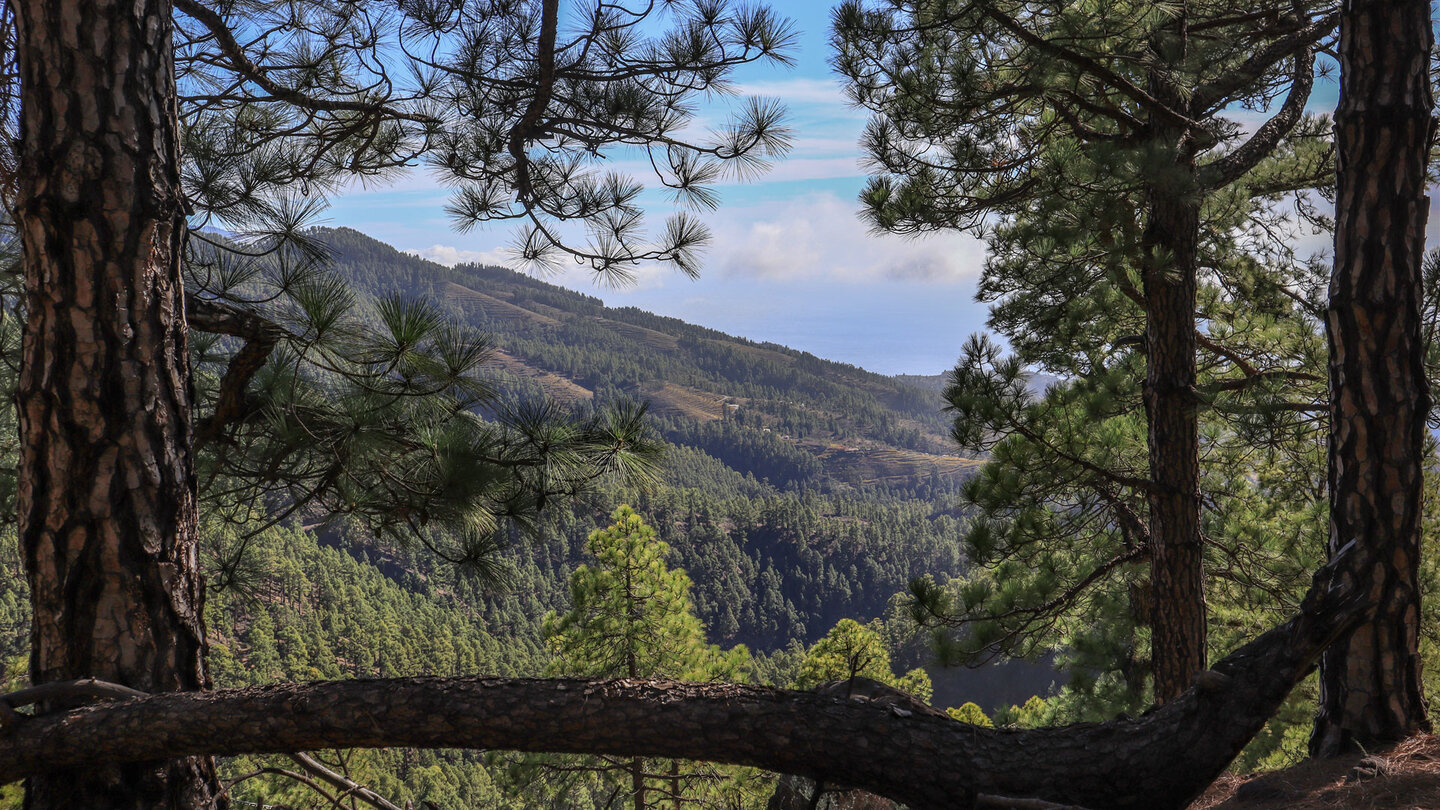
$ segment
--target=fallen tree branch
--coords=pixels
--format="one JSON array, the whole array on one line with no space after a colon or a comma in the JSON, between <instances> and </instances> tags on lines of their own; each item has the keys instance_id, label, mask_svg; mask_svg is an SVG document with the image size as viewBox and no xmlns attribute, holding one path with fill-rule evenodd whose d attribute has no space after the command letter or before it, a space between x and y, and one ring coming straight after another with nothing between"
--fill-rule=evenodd
<instances>
[{"instance_id":1,"label":"fallen tree branch","mask_svg":"<svg viewBox=\"0 0 1440 810\"><path fill-rule=\"evenodd\" d=\"M1020 799L984 794L980 794L977 798L976 806L977 810L1088 810L1076 805L1062 805L1039 799Z\"/></svg>"},{"instance_id":2,"label":"fallen tree branch","mask_svg":"<svg viewBox=\"0 0 1440 810\"><path fill-rule=\"evenodd\" d=\"M171 693L25 718L0 730L0 783L55 769L192 756L280 753L326 748L443 747L680 758L740 764L849 785L923 809L980 808L983 794L1082 806L1094 809L1182 808L1212 781L1267 720L1325 647L1364 619L1370 605L1333 578L1337 564L1364 564L1343 553L1318 573L1298 615L1226 657L1190 692L1136 719L1035 730L985 729L921 712L901 716L888 706L748 685L625 680L561 680L482 678L411 678L292 684L208 692Z\"/></svg>"},{"instance_id":3,"label":"fallen tree branch","mask_svg":"<svg viewBox=\"0 0 1440 810\"><path fill-rule=\"evenodd\" d=\"M128 700L150 697L151 693L96 679L80 679L70 681L52 682L0 695L0 726L23 719L14 709L47 701L68 701L94 698ZM369 788L327 767L313 757L303 752L294 752L286 756L313 776L381 810L403 810Z\"/></svg>"},{"instance_id":4,"label":"fallen tree branch","mask_svg":"<svg viewBox=\"0 0 1440 810\"><path fill-rule=\"evenodd\" d=\"M51 682L0 695L0 728L24 718L13 709L49 701L65 701L100 698L113 699L130 699L147 697L148 693L121 685L93 679L81 679L61 682Z\"/></svg>"}]
</instances>

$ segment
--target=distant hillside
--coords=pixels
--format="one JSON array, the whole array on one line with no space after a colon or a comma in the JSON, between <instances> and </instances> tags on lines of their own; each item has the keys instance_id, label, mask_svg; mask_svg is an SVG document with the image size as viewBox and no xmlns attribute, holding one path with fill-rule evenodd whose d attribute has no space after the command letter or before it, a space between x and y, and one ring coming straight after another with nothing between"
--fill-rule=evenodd
<instances>
[{"instance_id":1,"label":"distant hillside","mask_svg":"<svg viewBox=\"0 0 1440 810\"><path fill-rule=\"evenodd\" d=\"M893 378L903 384L926 390L932 390L941 393L948 384L948 373L939 373L941 374L925 375L901 374L893 375Z\"/></svg>"},{"instance_id":2,"label":"distant hillside","mask_svg":"<svg viewBox=\"0 0 1440 810\"><path fill-rule=\"evenodd\" d=\"M931 375L914 375L904 374L894 375L894 379L904 384L927 390L931 390L942 393L949 384L949 372ZM1027 381L1027 387L1035 396L1043 395L1047 387L1059 381L1059 378L1052 375L1031 372Z\"/></svg>"},{"instance_id":3,"label":"distant hillside","mask_svg":"<svg viewBox=\"0 0 1440 810\"><path fill-rule=\"evenodd\" d=\"M335 251L338 269L355 285L374 294L396 292L438 300L466 322L494 336L502 352L496 369L518 389L544 393L567 402L623 396L648 401L662 431L674 442L700 447L736 469L784 488L825 483L863 486L931 475L956 476L973 466L953 452L937 387L877 374L770 343L759 343L630 307L612 308L600 300L504 268L468 265L449 268L403 253L347 228L321 232ZM740 444L754 447L726 452Z\"/></svg>"}]
</instances>

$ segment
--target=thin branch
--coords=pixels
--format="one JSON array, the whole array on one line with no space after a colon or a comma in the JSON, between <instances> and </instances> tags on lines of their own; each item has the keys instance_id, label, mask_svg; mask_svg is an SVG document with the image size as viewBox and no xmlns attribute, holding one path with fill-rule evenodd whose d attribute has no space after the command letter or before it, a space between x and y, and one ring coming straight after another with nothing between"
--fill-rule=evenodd
<instances>
[{"instance_id":1,"label":"thin branch","mask_svg":"<svg viewBox=\"0 0 1440 810\"><path fill-rule=\"evenodd\" d=\"M1192 95L1191 108L1196 114L1204 114L1214 108L1228 103L1234 94L1250 86L1287 55L1302 47L1312 47L1339 24L1340 12L1336 9L1289 35L1276 40L1254 54L1238 67L1225 73L1215 81L1197 88Z\"/></svg>"},{"instance_id":2,"label":"thin branch","mask_svg":"<svg viewBox=\"0 0 1440 810\"><path fill-rule=\"evenodd\" d=\"M1117 485L1148 492L1153 488L1154 484L1149 478L1142 478L1113 471L1100 466L1080 456L1063 449L1048 441L1041 435L1024 424L1018 421L1012 424L1013 431L1024 438L1046 449L1060 458L1090 473Z\"/></svg>"},{"instance_id":3,"label":"thin branch","mask_svg":"<svg viewBox=\"0 0 1440 810\"><path fill-rule=\"evenodd\" d=\"M62 701L86 698L127 699L147 697L148 693L121 685L91 678L47 683L0 695L0 729L22 717L13 709L47 701Z\"/></svg>"},{"instance_id":4,"label":"thin branch","mask_svg":"<svg viewBox=\"0 0 1440 810\"><path fill-rule=\"evenodd\" d=\"M313 775L350 795L355 797L380 810L402 810L404 809L386 799L371 789L358 783L346 776L330 769L304 752L288 753L288 757Z\"/></svg>"},{"instance_id":5,"label":"thin branch","mask_svg":"<svg viewBox=\"0 0 1440 810\"><path fill-rule=\"evenodd\" d=\"M511 130L508 143L508 151L515 164L515 189L520 200L529 209L534 203L534 194L531 181L529 159L524 151L525 142L535 137L539 130L538 126L550 101L556 79L555 51L558 23L558 0L543 0L540 32L536 57L539 69L534 93L527 108Z\"/></svg>"},{"instance_id":6,"label":"thin branch","mask_svg":"<svg viewBox=\"0 0 1440 810\"><path fill-rule=\"evenodd\" d=\"M1259 383L1271 380L1278 380L1294 382L1322 382L1323 378L1308 373L1292 371L1284 369L1273 369L1264 371L1256 371L1244 377L1212 383L1201 387L1200 392L1204 394L1239 391Z\"/></svg>"},{"instance_id":7,"label":"thin branch","mask_svg":"<svg viewBox=\"0 0 1440 810\"><path fill-rule=\"evenodd\" d=\"M1138 544L1133 548L1129 549L1100 564L1088 574L1061 593L1043 603L1029 607L1016 608L999 614L990 614L976 618L948 616L942 616L927 608L926 611L938 621L950 627L959 627L981 621L992 621L1023 617L1034 619L1065 605L1096 581L1100 579L1116 568L1140 558L1149 553L1149 546L1145 544Z\"/></svg>"},{"instance_id":8,"label":"thin branch","mask_svg":"<svg viewBox=\"0 0 1440 810\"><path fill-rule=\"evenodd\" d=\"M1200 183L1206 189L1219 189L1233 183L1271 154L1278 143L1291 132L1304 115L1305 107L1310 97L1314 80L1314 53L1306 44L1295 53L1291 87L1281 110L1261 126L1243 145L1199 169Z\"/></svg>"},{"instance_id":9,"label":"thin branch","mask_svg":"<svg viewBox=\"0 0 1440 810\"><path fill-rule=\"evenodd\" d=\"M1029 798L1016 798L986 794L980 794L976 796L975 807L980 810L1088 810L1078 805L1066 804L1059 804L1039 799Z\"/></svg>"},{"instance_id":10,"label":"thin branch","mask_svg":"<svg viewBox=\"0 0 1440 810\"><path fill-rule=\"evenodd\" d=\"M1219 356L1233 363L1242 373L1246 377L1254 377L1262 373L1254 365L1234 351L1214 340L1204 333L1197 330L1196 335L1197 344Z\"/></svg>"},{"instance_id":11,"label":"thin branch","mask_svg":"<svg viewBox=\"0 0 1440 810\"><path fill-rule=\"evenodd\" d=\"M233 356L222 379L215 411L197 427L195 442L199 448L220 437L227 426L241 417L244 411L245 392L250 382L267 361L275 345L288 334L283 328L258 314L223 303L187 293L185 298L187 323L196 330L241 338L246 341L242 349Z\"/></svg>"},{"instance_id":12,"label":"thin branch","mask_svg":"<svg viewBox=\"0 0 1440 810\"><path fill-rule=\"evenodd\" d=\"M174 7L203 25L212 35L227 59L229 67L259 87L275 99L309 110L332 112L358 112L372 118L384 118L406 120L427 125L437 123L435 118L390 106L383 102L317 98L274 82L267 74L267 70L254 62L245 52L244 48L235 38L231 28L220 15L195 0L174 0Z\"/></svg>"},{"instance_id":13,"label":"thin branch","mask_svg":"<svg viewBox=\"0 0 1440 810\"><path fill-rule=\"evenodd\" d=\"M1012 33L1016 38L1029 45L1059 58L1099 79L1134 101L1147 111L1164 121L1190 129L1199 127L1198 123L1192 120L1183 112L1170 107L1139 86L1120 75L1094 58L1062 46L1031 31L1012 17L1001 12L987 3L980 3L979 6L984 14Z\"/></svg>"}]
</instances>

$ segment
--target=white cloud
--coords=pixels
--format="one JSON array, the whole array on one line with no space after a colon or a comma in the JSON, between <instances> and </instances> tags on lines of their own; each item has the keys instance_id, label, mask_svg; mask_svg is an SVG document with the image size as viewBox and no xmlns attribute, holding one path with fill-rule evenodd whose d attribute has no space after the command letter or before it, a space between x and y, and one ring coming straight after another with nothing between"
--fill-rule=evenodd
<instances>
[{"instance_id":1,"label":"white cloud","mask_svg":"<svg viewBox=\"0 0 1440 810\"><path fill-rule=\"evenodd\" d=\"M951 282L977 277L984 259L984 245L973 237L957 233L944 233L918 239L875 234L858 218L856 204L827 193L743 208L721 209L710 222L716 238L705 264L726 275L790 280L819 279L849 282L884 280L928 282Z\"/></svg>"},{"instance_id":2,"label":"white cloud","mask_svg":"<svg viewBox=\"0 0 1440 810\"><path fill-rule=\"evenodd\" d=\"M404 250L406 252L443 265L450 266L464 263L506 266L515 258L509 252L499 248L486 251L463 249L448 245L436 244L426 248Z\"/></svg>"},{"instance_id":3,"label":"white cloud","mask_svg":"<svg viewBox=\"0 0 1440 810\"><path fill-rule=\"evenodd\" d=\"M435 244L429 247L418 249L406 249L402 251L446 266L461 264L475 264L505 267L522 272L529 270L538 277L557 284L598 294L619 290L643 290L664 287L667 279L678 277L678 271L667 265L651 262L628 268L630 280L622 282L612 282L599 278L579 267L565 264L556 272L526 267L524 262L510 249L501 247L485 250L466 249L444 244Z\"/></svg>"},{"instance_id":4,"label":"white cloud","mask_svg":"<svg viewBox=\"0 0 1440 810\"><path fill-rule=\"evenodd\" d=\"M730 171L724 171L711 185L720 188L742 185L762 185L766 183L848 178L865 176L860 164L855 139L831 138L807 138L796 141L787 157L771 162L768 169L754 176L741 177ZM649 188L665 191L656 178L653 167L648 161L630 155L618 159L606 161L594 167L597 176L603 173L614 173L630 177Z\"/></svg>"},{"instance_id":5,"label":"white cloud","mask_svg":"<svg viewBox=\"0 0 1440 810\"><path fill-rule=\"evenodd\" d=\"M792 156L775 162L770 169L753 180L733 177L726 177L715 184L718 188L740 185L762 185L767 183L838 179L862 177L865 173L854 156L826 158L806 158L797 150Z\"/></svg>"}]
</instances>

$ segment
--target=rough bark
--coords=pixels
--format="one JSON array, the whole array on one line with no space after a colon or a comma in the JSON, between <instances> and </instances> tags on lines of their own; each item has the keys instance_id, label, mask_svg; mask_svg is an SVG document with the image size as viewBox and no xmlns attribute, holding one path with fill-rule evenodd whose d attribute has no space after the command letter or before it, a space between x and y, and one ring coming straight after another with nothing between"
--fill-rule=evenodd
<instances>
[{"instance_id":1,"label":"rough bark","mask_svg":"<svg viewBox=\"0 0 1440 810\"><path fill-rule=\"evenodd\" d=\"M636 810L645 810L645 786L643 766L643 761L639 758L633 758L630 767L632 786L632 807Z\"/></svg>"},{"instance_id":2,"label":"rough bark","mask_svg":"<svg viewBox=\"0 0 1440 810\"><path fill-rule=\"evenodd\" d=\"M1200 516L1195 313L1197 256L1200 218L1195 150L1187 130L1152 115L1156 147L1164 150L1147 178L1147 222L1142 237L1147 361L1143 395L1147 414L1150 475L1151 632L1155 698L1160 703L1176 698L1206 666L1206 613L1199 521ZM1155 49L1166 62L1183 60L1185 53L1185 14L1179 13L1174 29L1157 38ZM1149 91L1169 109L1187 110L1184 95L1164 70L1152 73Z\"/></svg>"},{"instance_id":3,"label":"rough bark","mask_svg":"<svg viewBox=\"0 0 1440 810\"><path fill-rule=\"evenodd\" d=\"M1328 644L1356 624L1368 604L1343 581L1333 588L1328 569L1319 573L1300 615L1229 656L1187 693L1137 719L1028 731L982 729L936 715L840 698L752 686L625 680L599 681L467 678L422 678L280 685L240 690L172 693L27 718L0 728L0 783L48 770L214 753L228 755L338 747L452 747L695 759L754 766L862 788L917 808L973 808L982 797L1034 798L1092 808L1182 808L1200 792L1253 736Z\"/></svg>"},{"instance_id":4,"label":"rough bark","mask_svg":"<svg viewBox=\"0 0 1440 810\"><path fill-rule=\"evenodd\" d=\"M23 246L27 314L18 397L20 442L19 533L33 605L30 674L34 683L92 677L152 692L202 689L207 683L196 546L196 495L191 456L190 389L179 265L185 228L180 185L169 0L15 0L22 85L20 176L15 214ZM31 808L190 808L212 805L218 785L208 758L187 758L119 766L79 762L31 780L25 804Z\"/></svg>"},{"instance_id":5,"label":"rough bark","mask_svg":"<svg viewBox=\"0 0 1440 810\"><path fill-rule=\"evenodd\" d=\"M865 791L787 775L777 780L775 788L767 802L767 810L896 810L897 806L893 801ZM863 676L853 676L847 679L831 681L812 690L821 695L864 701L874 705L890 706L905 712L948 716L904 691Z\"/></svg>"},{"instance_id":6,"label":"rough bark","mask_svg":"<svg viewBox=\"0 0 1440 810\"><path fill-rule=\"evenodd\" d=\"M1332 507L1329 546L1333 550L1353 541L1364 544L1376 565L1351 572L1355 586L1377 599L1375 616L1322 658L1321 706L1311 744L1312 754L1332 755L1354 747L1399 739L1429 727L1421 686L1418 640L1420 601L1418 577L1425 421L1430 406L1424 372L1420 309L1422 252L1428 208L1425 175L1433 106L1428 69L1433 40L1428 1L1351 0L1343 5L1341 27L1341 96L1336 118L1337 154L1336 250L1326 322L1330 350L1331 418L1329 480Z\"/></svg>"}]
</instances>

